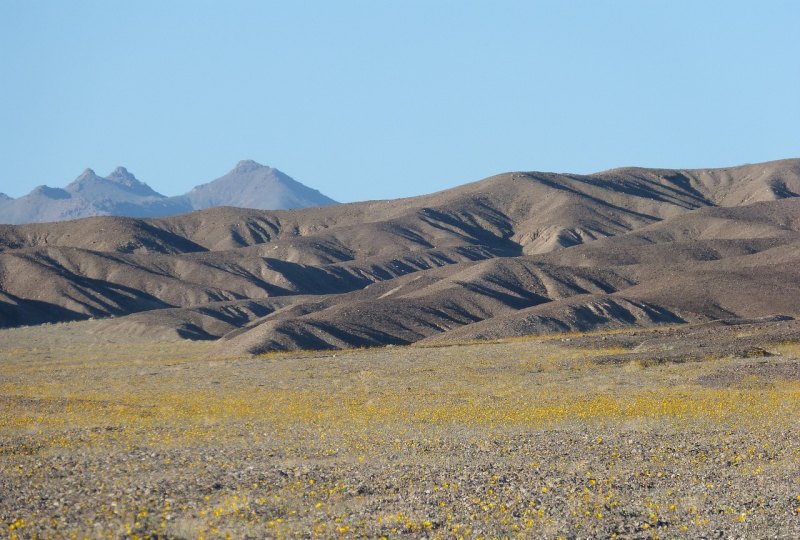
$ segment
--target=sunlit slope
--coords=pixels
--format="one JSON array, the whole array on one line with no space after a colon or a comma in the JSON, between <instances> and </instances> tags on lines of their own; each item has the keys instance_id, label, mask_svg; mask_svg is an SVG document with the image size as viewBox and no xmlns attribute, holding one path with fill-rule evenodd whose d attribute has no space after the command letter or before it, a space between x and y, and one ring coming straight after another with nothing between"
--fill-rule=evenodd
<instances>
[{"instance_id":1,"label":"sunlit slope","mask_svg":"<svg viewBox=\"0 0 800 540\"><path fill-rule=\"evenodd\" d=\"M226 336L226 345L250 352L276 349L342 347L413 342L467 327L488 328L495 321L502 332L536 332L599 326L641 325L797 312L796 272L800 170L798 159L724 169L692 170L621 169L587 176L549 173L507 173L438 193L413 198L271 212L220 207L174 217L142 220L102 217L60 223L0 227L0 323L13 325L114 315L106 331L144 332L210 339ZM508 324L518 313L530 324ZM498 331L480 330L480 335L495 335ZM464 328L456 335L470 336Z\"/></svg>"}]
</instances>

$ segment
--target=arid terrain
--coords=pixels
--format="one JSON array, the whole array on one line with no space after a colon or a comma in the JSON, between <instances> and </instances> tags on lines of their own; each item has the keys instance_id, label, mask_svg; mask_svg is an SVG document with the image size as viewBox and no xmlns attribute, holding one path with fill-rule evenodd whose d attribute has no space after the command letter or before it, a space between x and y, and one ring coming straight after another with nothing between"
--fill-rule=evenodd
<instances>
[{"instance_id":1,"label":"arid terrain","mask_svg":"<svg viewBox=\"0 0 800 540\"><path fill-rule=\"evenodd\" d=\"M797 538L800 531L800 322L785 319L670 326L469 343L222 357L213 342L108 336L97 331L103 320L0 330L0 536L7 538L399 538L589 538Z\"/></svg>"},{"instance_id":2,"label":"arid terrain","mask_svg":"<svg viewBox=\"0 0 800 540\"><path fill-rule=\"evenodd\" d=\"M618 169L595 174L509 173L422 197L273 212L225 207L158 219L99 217L65 222L0 227L0 523L0 538L397 538L800 538L800 159L729 168L688 170Z\"/></svg>"},{"instance_id":3,"label":"arid terrain","mask_svg":"<svg viewBox=\"0 0 800 540\"><path fill-rule=\"evenodd\" d=\"M0 226L0 327L103 318L98 334L218 340L218 354L345 348L470 340L783 315L796 316L800 298L800 160L795 159L721 169L676 170L620 169L589 175L545 173L507 173L431 195L388 201L375 201L289 211L269 211L217 208L157 220L101 217L59 223Z\"/></svg>"}]
</instances>

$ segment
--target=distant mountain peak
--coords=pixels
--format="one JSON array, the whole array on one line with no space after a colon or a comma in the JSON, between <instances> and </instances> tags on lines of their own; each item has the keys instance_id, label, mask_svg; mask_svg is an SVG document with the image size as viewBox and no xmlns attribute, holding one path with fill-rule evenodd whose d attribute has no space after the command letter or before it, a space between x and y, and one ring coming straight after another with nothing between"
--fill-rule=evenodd
<instances>
[{"instance_id":1,"label":"distant mountain peak","mask_svg":"<svg viewBox=\"0 0 800 540\"><path fill-rule=\"evenodd\" d=\"M88 168L65 188L68 192L90 200L106 199L132 202L131 197L146 197L165 198L160 194L154 191L145 183L140 181L124 167L120 166L106 177L99 177L92 168Z\"/></svg>"},{"instance_id":2,"label":"distant mountain peak","mask_svg":"<svg viewBox=\"0 0 800 540\"><path fill-rule=\"evenodd\" d=\"M127 170L124 166L117 166L113 172L109 174L106 178L111 179L115 179L119 178L124 179L135 179L134 175Z\"/></svg>"},{"instance_id":3,"label":"distant mountain peak","mask_svg":"<svg viewBox=\"0 0 800 540\"><path fill-rule=\"evenodd\" d=\"M90 168L86 168L83 172L70 183L67 187L68 190L72 188L80 188L85 185L98 182L103 179L97 175L94 170Z\"/></svg>"},{"instance_id":4,"label":"distant mountain peak","mask_svg":"<svg viewBox=\"0 0 800 540\"><path fill-rule=\"evenodd\" d=\"M145 186L145 184L139 180L123 166L119 166L111 173L105 177L108 180L127 187L134 187Z\"/></svg>"},{"instance_id":5,"label":"distant mountain peak","mask_svg":"<svg viewBox=\"0 0 800 540\"><path fill-rule=\"evenodd\" d=\"M73 182L79 182L83 180L91 179L95 179L99 178L95 172L92 168L86 168Z\"/></svg>"},{"instance_id":6,"label":"distant mountain peak","mask_svg":"<svg viewBox=\"0 0 800 540\"><path fill-rule=\"evenodd\" d=\"M335 201L293 179L279 170L250 160L242 160L227 174L208 183L197 186L186 195L195 209L204 209L216 206L230 206L269 209L288 209L335 204Z\"/></svg>"},{"instance_id":7,"label":"distant mountain peak","mask_svg":"<svg viewBox=\"0 0 800 540\"><path fill-rule=\"evenodd\" d=\"M241 160L236 165L232 172L244 173L259 169L266 168L270 168L252 160Z\"/></svg>"}]
</instances>

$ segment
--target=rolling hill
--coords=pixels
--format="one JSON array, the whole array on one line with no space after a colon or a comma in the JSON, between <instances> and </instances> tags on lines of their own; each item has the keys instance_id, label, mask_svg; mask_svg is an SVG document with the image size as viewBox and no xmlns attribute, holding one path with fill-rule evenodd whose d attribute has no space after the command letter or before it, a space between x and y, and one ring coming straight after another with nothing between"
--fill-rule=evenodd
<instances>
[{"instance_id":1,"label":"rolling hill","mask_svg":"<svg viewBox=\"0 0 800 540\"><path fill-rule=\"evenodd\" d=\"M588 175L519 172L503 174L438 193L411 198L279 211L215 208L169 217L144 219L97 217L60 223L0 226L0 324L9 326L95 317L105 318L98 331L147 335L160 338L219 339L221 350L248 353L307 348L335 348L496 338L541 333L783 315L796 316L800 307L800 159L718 169L684 170L625 168ZM243 161L235 175L253 174L252 164Z\"/></svg>"}]
</instances>

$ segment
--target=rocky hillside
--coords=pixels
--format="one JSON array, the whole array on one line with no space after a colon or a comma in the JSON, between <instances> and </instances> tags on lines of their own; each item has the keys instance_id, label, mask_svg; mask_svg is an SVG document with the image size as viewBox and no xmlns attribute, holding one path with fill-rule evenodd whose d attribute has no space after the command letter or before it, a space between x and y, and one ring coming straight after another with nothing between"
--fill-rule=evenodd
<instances>
[{"instance_id":1,"label":"rocky hillside","mask_svg":"<svg viewBox=\"0 0 800 540\"><path fill-rule=\"evenodd\" d=\"M287 211L269 211L217 208L160 219L98 217L67 222L0 227L0 320L5 326L94 317L107 318L100 331L171 338L218 339L223 350L254 353L301 348L336 348L435 341L483 339L540 333L800 314L800 159L721 169L687 170L621 169L590 175L539 173L507 173L431 195L391 201L375 201Z\"/></svg>"}]
</instances>

